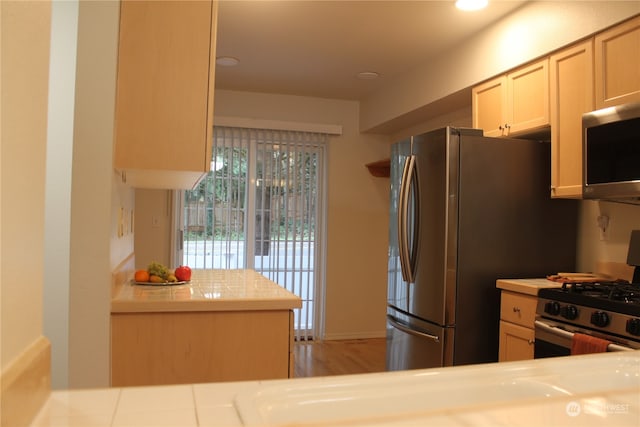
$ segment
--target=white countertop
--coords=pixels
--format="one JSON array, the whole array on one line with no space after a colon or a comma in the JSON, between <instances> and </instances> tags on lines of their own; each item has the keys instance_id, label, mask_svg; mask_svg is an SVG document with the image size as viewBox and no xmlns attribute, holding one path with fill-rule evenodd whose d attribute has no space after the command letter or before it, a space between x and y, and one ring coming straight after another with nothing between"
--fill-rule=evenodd
<instances>
[{"instance_id":1,"label":"white countertop","mask_svg":"<svg viewBox=\"0 0 640 427\"><path fill-rule=\"evenodd\" d=\"M593 426L608 425L637 427L640 423L640 351L634 351L499 363L385 373L264 381L67 391L54 391L32 424L33 427L54 426L171 426L312 425L335 426L412 426L419 425L458 426L479 425L502 426Z\"/></svg>"},{"instance_id":2,"label":"white countertop","mask_svg":"<svg viewBox=\"0 0 640 427\"><path fill-rule=\"evenodd\" d=\"M533 278L529 279L499 279L496 283L497 288L510 291L531 295L537 296L539 290L545 288L557 288L562 286L562 283L556 282L542 278Z\"/></svg>"},{"instance_id":3,"label":"white countertop","mask_svg":"<svg viewBox=\"0 0 640 427\"><path fill-rule=\"evenodd\" d=\"M193 270L191 280L188 284L176 285L145 285L125 284L115 291L111 305L111 313L132 312L213 311L281 310L301 307L301 299L297 296L252 269L225 269L223 270Z\"/></svg>"}]
</instances>

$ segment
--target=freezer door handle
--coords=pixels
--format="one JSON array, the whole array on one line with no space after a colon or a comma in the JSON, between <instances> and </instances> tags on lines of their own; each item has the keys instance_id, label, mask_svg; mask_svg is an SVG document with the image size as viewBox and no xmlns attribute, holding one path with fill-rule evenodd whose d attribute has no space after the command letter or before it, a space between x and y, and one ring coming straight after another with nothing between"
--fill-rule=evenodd
<instances>
[{"instance_id":1,"label":"freezer door handle","mask_svg":"<svg viewBox=\"0 0 640 427\"><path fill-rule=\"evenodd\" d=\"M403 170L399 197L398 222L399 255L401 267L402 277L405 282L412 283L415 281L415 275L417 248L418 224L419 215L418 210L419 205L418 196L416 165L416 157L412 155L406 158ZM408 223L409 217L409 208L412 191L414 199L413 204L414 209L413 216L412 238L410 240Z\"/></svg>"},{"instance_id":2,"label":"freezer door handle","mask_svg":"<svg viewBox=\"0 0 640 427\"><path fill-rule=\"evenodd\" d=\"M401 331L411 335L417 336L422 338L426 338L432 340L436 342L440 342L440 338L438 336L434 335L424 332L415 330L410 328L399 321L393 316L388 314L387 317L388 322L394 327Z\"/></svg>"}]
</instances>

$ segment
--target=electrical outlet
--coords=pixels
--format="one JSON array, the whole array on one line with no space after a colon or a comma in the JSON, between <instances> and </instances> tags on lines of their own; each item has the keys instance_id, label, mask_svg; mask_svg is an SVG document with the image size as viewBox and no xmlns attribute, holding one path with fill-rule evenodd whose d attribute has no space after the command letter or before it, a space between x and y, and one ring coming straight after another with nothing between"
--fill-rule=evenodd
<instances>
[{"instance_id":1,"label":"electrical outlet","mask_svg":"<svg viewBox=\"0 0 640 427\"><path fill-rule=\"evenodd\" d=\"M120 207L118 215L117 233L117 237L120 238L124 236L124 208Z\"/></svg>"},{"instance_id":2,"label":"electrical outlet","mask_svg":"<svg viewBox=\"0 0 640 427\"><path fill-rule=\"evenodd\" d=\"M609 238L610 222L610 218L606 215L601 215L597 217L597 223L599 230L599 236L601 241L607 241Z\"/></svg>"}]
</instances>

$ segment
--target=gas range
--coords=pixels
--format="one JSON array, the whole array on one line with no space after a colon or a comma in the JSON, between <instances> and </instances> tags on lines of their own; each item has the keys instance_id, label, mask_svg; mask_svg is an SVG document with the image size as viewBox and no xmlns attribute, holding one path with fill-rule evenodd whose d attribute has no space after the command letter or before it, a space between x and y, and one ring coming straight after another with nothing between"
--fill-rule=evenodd
<instances>
[{"instance_id":1,"label":"gas range","mask_svg":"<svg viewBox=\"0 0 640 427\"><path fill-rule=\"evenodd\" d=\"M640 343L640 283L612 282L585 282L583 283L565 283L559 288L540 289L538 296L537 317L552 320L561 324L570 324L596 332L594 335L618 337Z\"/></svg>"}]
</instances>

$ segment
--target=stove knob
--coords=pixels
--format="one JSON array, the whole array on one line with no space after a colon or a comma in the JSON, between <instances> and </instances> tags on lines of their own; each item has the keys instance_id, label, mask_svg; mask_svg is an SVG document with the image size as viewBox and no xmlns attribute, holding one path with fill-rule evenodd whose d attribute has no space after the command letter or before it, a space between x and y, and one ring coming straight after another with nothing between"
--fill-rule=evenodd
<instances>
[{"instance_id":1,"label":"stove knob","mask_svg":"<svg viewBox=\"0 0 640 427\"><path fill-rule=\"evenodd\" d=\"M558 302L552 301L554 302L549 302L545 303L544 310L545 313L556 316L561 313L560 312L560 305Z\"/></svg>"},{"instance_id":2,"label":"stove knob","mask_svg":"<svg viewBox=\"0 0 640 427\"><path fill-rule=\"evenodd\" d=\"M590 320L593 325L600 327L604 327L608 325L610 320L608 314L605 312L601 311L597 311L592 313L591 318Z\"/></svg>"},{"instance_id":3,"label":"stove knob","mask_svg":"<svg viewBox=\"0 0 640 427\"><path fill-rule=\"evenodd\" d=\"M573 320L577 318L578 314L578 310L575 306L571 305L567 305L567 306L562 307L560 311L561 316L569 320Z\"/></svg>"},{"instance_id":4,"label":"stove knob","mask_svg":"<svg viewBox=\"0 0 640 427\"><path fill-rule=\"evenodd\" d=\"M638 336L640 336L640 319L636 318L631 319L627 320L626 325L626 331L633 335Z\"/></svg>"}]
</instances>

